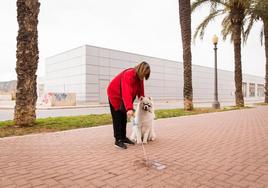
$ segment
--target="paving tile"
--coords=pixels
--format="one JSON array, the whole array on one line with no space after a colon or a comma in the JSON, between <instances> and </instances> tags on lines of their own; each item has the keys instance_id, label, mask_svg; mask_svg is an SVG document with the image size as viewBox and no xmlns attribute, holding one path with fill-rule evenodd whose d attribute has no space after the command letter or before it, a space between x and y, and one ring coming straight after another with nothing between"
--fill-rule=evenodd
<instances>
[{"instance_id":1,"label":"paving tile","mask_svg":"<svg viewBox=\"0 0 268 188\"><path fill-rule=\"evenodd\" d=\"M147 167L142 162L144 155L141 145L129 146L127 150L120 150L114 147L113 131L111 125L65 131L54 133L37 134L4 138L0 138L0 187L99 187L214 187L268 187L268 125L268 106L256 108L175 118L161 119L155 121L156 140L145 145L146 152L150 162L166 166L162 169ZM131 132L131 126L128 126L128 136Z\"/></svg>"}]
</instances>

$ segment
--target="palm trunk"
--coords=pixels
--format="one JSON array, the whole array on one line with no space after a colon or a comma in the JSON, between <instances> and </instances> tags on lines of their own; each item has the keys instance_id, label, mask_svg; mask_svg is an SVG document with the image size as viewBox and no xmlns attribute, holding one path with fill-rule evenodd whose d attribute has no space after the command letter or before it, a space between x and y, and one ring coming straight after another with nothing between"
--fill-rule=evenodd
<instances>
[{"instance_id":1,"label":"palm trunk","mask_svg":"<svg viewBox=\"0 0 268 188\"><path fill-rule=\"evenodd\" d=\"M193 101L192 103L193 98L192 79L192 72L191 67L192 69L191 60L191 5L190 0L179 0L179 12L180 18L181 32L183 48L183 56L184 76L184 88L183 92L184 98L184 109L187 110L192 110L193 108Z\"/></svg>"},{"instance_id":2,"label":"palm trunk","mask_svg":"<svg viewBox=\"0 0 268 188\"><path fill-rule=\"evenodd\" d=\"M265 83L265 101L263 102L268 103L268 21L266 20L264 20L264 30L265 42L265 46L266 62L266 68Z\"/></svg>"},{"instance_id":3,"label":"palm trunk","mask_svg":"<svg viewBox=\"0 0 268 188\"><path fill-rule=\"evenodd\" d=\"M242 20L240 15L235 15L237 16L234 16L232 24L233 26L233 38L234 50L235 68L235 85L236 89L235 92L235 96L236 106L238 107L242 107L244 106L244 102L242 90L242 72L241 53L241 32Z\"/></svg>"},{"instance_id":4,"label":"palm trunk","mask_svg":"<svg viewBox=\"0 0 268 188\"><path fill-rule=\"evenodd\" d=\"M30 125L34 124L36 117L35 111L36 109L37 92L36 91L36 74L39 56L38 45L38 32L37 28L38 22L38 18L40 3L36 0L17 0L17 18L19 29L17 39L17 51L16 55L17 59L16 65L17 79L16 104L15 109L14 121L16 126L21 126Z\"/></svg>"}]
</instances>

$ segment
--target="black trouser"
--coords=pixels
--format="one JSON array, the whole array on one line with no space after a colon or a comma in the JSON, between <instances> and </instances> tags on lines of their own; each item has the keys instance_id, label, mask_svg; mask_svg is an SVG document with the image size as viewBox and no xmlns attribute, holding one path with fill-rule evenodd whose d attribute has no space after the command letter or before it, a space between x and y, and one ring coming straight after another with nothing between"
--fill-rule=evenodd
<instances>
[{"instance_id":1,"label":"black trouser","mask_svg":"<svg viewBox=\"0 0 268 188\"><path fill-rule=\"evenodd\" d=\"M110 108L112 116L113 123L114 137L116 141L125 139L126 137L126 131L127 119L127 115L126 113L119 110L116 111L110 102L109 100Z\"/></svg>"}]
</instances>

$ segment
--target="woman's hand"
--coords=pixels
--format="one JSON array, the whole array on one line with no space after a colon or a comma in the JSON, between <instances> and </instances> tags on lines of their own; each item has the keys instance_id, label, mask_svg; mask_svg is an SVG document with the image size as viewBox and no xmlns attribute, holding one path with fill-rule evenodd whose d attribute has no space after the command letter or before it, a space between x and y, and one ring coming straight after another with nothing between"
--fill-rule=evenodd
<instances>
[{"instance_id":1,"label":"woman's hand","mask_svg":"<svg viewBox=\"0 0 268 188\"><path fill-rule=\"evenodd\" d=\"M132 110L128 110L127 113L127 117L130 118L133 116L134 116L134 111Z\"/></svg>"}]
</instances>

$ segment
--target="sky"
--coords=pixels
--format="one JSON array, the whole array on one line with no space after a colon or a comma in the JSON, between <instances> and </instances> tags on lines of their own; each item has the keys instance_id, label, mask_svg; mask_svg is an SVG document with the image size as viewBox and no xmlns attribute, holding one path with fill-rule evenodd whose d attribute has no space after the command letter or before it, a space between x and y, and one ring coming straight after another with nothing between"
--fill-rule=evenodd
<instances>
[{"instance_id":1,"label":"sky","mask_svg":"<svg viewBox=\"0 0 268 188\"><path fill-rule=\"evenodd\" d=\"M40 8L38 30L39 38L39 61L37 75L42 78L45 74L45 58L85 44L124 51L182 62L182 46L179 19L178 0L69 0L40 0L41 6ZM0 81L16 80L16 38L18 30L16 7L16 0L0 0L0 21L1 25L0 38ZM215 33L219 36L218 51L218 69L233 71L234 69L233 46L229 39L223 42L220 34L221 28L221 17L208 26L203 40L197 39L192 45L192 63L198 65L210 67L214 67L214 54L212 41L212 37ZM256 23L246 44L242 46L242 69L243 73L264 77L265 73L265 54L264 47L260 43L260 32L262 28L262 23ZM209 8L203 7L192 14L192 33L201 21L209 12Z\"/></svg>"}]
</instances>

